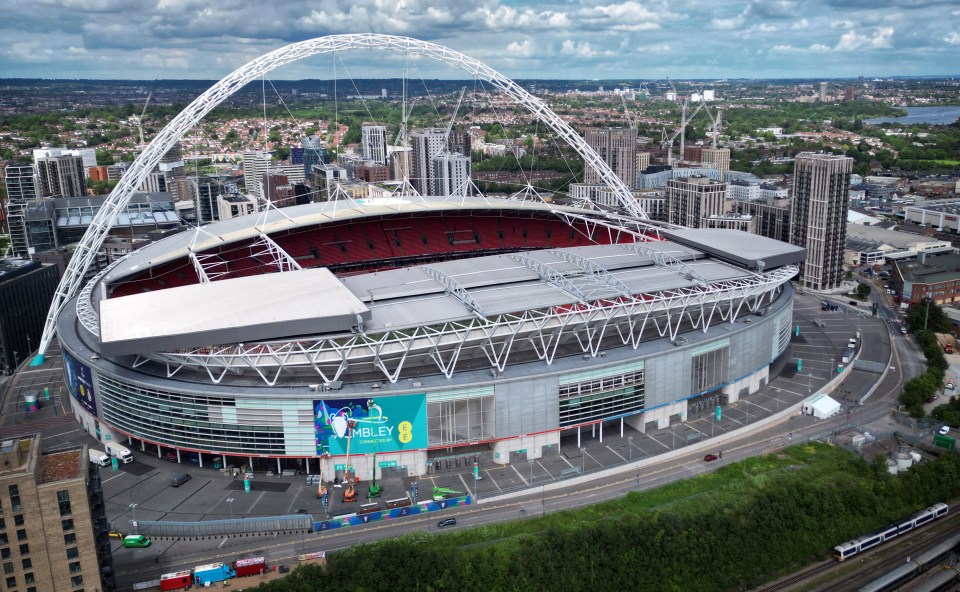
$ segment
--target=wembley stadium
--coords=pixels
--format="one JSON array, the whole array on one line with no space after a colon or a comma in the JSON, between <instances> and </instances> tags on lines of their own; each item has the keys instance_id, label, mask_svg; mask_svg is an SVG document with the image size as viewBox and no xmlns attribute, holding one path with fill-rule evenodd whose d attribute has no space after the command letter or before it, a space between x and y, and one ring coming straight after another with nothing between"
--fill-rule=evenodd
<instances>
[{"instance_id":1,"label":"wembley stadium","mask_svg":"<svg viewBox=\"0 0 960 592\"><path fill-rule=\"evenodd\" d=\"M722 394L729 402L766 384L769 365L786 350L792 325L792 279L805 254L802 248L738 231L664 228L607 212L542 203L478 197L434 198L416 196L314 203L222 221L151 244L98 273L60 312L56 327L76 418L96 438L195 456L203 463L217 455L234 464L274 463L277 470L304 467L315 473L322 456L335 464L348 454L359 477L370 478L372 453L400 475L423 475L435 455L463 449L502 463L539 456L543 450L582 430L654 429L685 420L688 406L704 396Z\"/></svg>"}]
</instances>

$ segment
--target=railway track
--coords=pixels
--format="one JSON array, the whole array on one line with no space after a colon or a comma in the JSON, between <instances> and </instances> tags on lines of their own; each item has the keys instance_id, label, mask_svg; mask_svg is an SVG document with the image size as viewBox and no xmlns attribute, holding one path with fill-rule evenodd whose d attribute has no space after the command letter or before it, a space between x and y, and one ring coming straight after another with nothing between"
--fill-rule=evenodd
<instances>
[{"instance_id":1,"label":"railway track","mask_svg":"<svg viewBox=\"0 0 960 592\"><path fill-rule=\"evenodd\" d=\"M800 584L812 584L821 576L853 564L860 564L856 569L815 587L804 589L816 592L853 592L869 581L902 564L908 556L915 556L940 543L960 530L960 503L950 504L950 512L940 520L901 536L888 543L859 554L843 563L832 559L820 562L790 576L767 585L756 588L757 592L772 592L790 590Z\"/></svg>"}]
</instances>

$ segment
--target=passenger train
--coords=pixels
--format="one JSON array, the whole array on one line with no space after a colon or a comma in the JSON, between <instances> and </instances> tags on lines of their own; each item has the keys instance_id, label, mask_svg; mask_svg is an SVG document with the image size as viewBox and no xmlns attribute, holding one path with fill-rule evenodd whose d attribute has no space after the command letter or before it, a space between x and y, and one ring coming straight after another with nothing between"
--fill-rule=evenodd
<instances>
[{"instance_id":1,"label":"passenger train","mask_svg":"<svg viewBox=\"0 0 960 592\"><path fill-rule=\"evenodd\" d=\"M904 519L834 547L834 557L839 561L844 561L848 558L930 522L948 514L949 506L943 503L937 503Z\"/></svg>"}]
</instances>

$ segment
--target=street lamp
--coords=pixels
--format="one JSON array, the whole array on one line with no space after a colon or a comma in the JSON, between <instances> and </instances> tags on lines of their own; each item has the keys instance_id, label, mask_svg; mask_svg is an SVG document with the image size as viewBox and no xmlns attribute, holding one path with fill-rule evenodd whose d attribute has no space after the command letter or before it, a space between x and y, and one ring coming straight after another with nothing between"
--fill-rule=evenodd
<instances>
[{"instance_id":1,"label":"street lamp","mask_svg":"<svg viewBox=\"0 0 960 592\"><path fill-rule=\"evenodd\" d=\"M136 513L136 509L138 505L137 503L132 503L127 506L132 510L133 518L133 522L136 523L137 521Z\"/></svg>"},{"instance_id":2,"label":"street lamp","mask_svg":"<svg viewBox=\"0 0 960 592\"><path fill-rule=\"evenodd\" d=\"M533 475L534 459L529 459L528 461L530 469L530 483L532 486L533 482Z\"/></svg>"},{"instance_id":3,"label":"street lamp","mask_svg":"<svg viewBox=\"0 0 960 592\"><path fill-rule=\"evenodd\" d=\"M632 461L633 436L628 436L628 442L629 456L629 460Z\"/></svg>"},{"instance_id":4,"label":"street lamp","mask_svg":"<svg viewBox=\"0 0 960 592\"><path fill-rule=\"evenodd\" d=\"M31 336L28 334L26 336L28 343L28 348L29 352L32 352Z\"/></svg>"},{"instance_id":5,"label":"street lamp","mask_svg":"<svg viewBox=\"0 0 960 592\"><path fill-rule=\"evenodd\" d=\"M582 454L581 457L581 474L585 474L585 465L586 447L581 447L580 450Z\"/></svg>"},{"instance_id":6,"label":"street lamp","mask_svg":"<svg viewBox=\"0 0 960 592\"><path fill-rule=\"evenodd\" d=\"M236 500L232 497L230 497L225 500L229 505L231 518L233 518L233 516L232 503Z\"/></svg>"}]
</instances>

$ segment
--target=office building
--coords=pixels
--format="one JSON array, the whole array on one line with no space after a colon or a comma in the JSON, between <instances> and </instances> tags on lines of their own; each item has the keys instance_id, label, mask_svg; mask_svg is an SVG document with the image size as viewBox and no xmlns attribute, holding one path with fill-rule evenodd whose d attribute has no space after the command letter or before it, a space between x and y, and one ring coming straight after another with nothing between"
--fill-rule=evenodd
<instances>
[{"instance_id":1,"label":"office building","mask_svg":"<svg viewBox=\"0 0 960 592\"><path fill-rule=\"evenodd\" d=\"M666 182L666 200L667 222L693 228L710 227L704 222L707 218L724 216L725 212L726 184L703 176L694 176L684 179L671 179Z\"/></svg>"},{"instance_id":2,"label":"office building","mask_svg":"<svg viewBox=\"0 0 960 592\"><path fill-rule=\"evenodd\" d=\"M10 438L0 443L0 455L3 465L0 475L0 503L4 511L4 529L0 531L0 556L4 565L5 590L48 592L87 590L100 590L111 592L116 589L113 577L112 557L98 468L89 462L86 446L42 454L40 434Z\"/></svg>"},{"instance_id":3,"label":"office building","mask_svg":"<svg viewBox=\"0 0 960 592\"><path fill-rule=\"evenodd\" d=\"M850 180L853 164L852 158L830 154L803 152L796 155L791 213L790 243L807 249L806 261L800 267L799 281L806 287L817 290L823 290L837 287L842 279L843 253L846 240L846 226Z\"/></svg>"},{"instance_id":4,"label":"office building","mask_svg":"<svg viewBox=\"0 0 960 592\"><path fill-rule=\"evenodd\" d=\"M36 164L37 168L38 186L41 197L52 197L56 198L69 197L78 197L86 195L86 171L80 156L68 155L39 157Z\"/></svg>"},{"instance_id":5,"label":"office building","mask_svg":"<svg viewBox=\"0 0 960 592\"><path fill-rule=\"evenodd\" d=\"M445 128L429 128L413 131L410 137L412 148L412 158L413 162L411 184L422 196L431 194L433 186L433 166L434 158L447 150L447 137Z\"/></svg>"},{"instance_id":6,"label":"office building","mask_svg":"<svg viewBox=\"0 0 960 592\"><path fill-rule=\"evenodd\" d=\"M362 140L363 158L368 161L381 165L387 165L387 130L386 126L378 125L370 125L364 124L361 128Z\"/></svg>"},{"instance_id":7,"label":"office building","mask_svg":"<svg viewBox=\"0 0 960 592\"><path fill-rule=\"evenodd\" d=\"M626 186L631 188L635 186L637 161L636 157L637 133L635 129L627 128L586 128L585 137L587 142L607 164ZM585 166L584 184L602 184L603 182L598 172L589 166Z\"/></svg>"},{"instance_id":8,"label":"office building","mask_svg":"<svg viewBox=\"0 0 960 592\"><path fill-rule=\"evenodd\" d=\"M25 259L15 258L0 259L0 364L3 368L4 374L8 374L27 358L39 342L49 307L59 281L59 274L56 267Z\"/></svg>"},{"instance_id":9,"label":"office building","mask_svg":"<svg viewBox=\"0 0 960 592\"><path fill-rule=\"evenodd\" d=\"M251 196L238 193L232 193L230 194L221 195L217 198L217 202L219 213L219 220L225 220L236 217L251 214L257 212L257 201Z\"/></svg>"},{"instance_id":10,"label":"office building","mask_svg":"<svg viewBox=\"0 0 960 592\"><path fill-rule=\"evenodd\" d=\"M457 153L445 152L433 158L433 182L431 195L441 196L452 195L465 195L469 193L470 184L471 162L470 157Z\"/></svg>"},{"instance_id":11,"label":"office building","mask_svg":"<svg viewBox=\"0 0 960 592\"><path fill-rule=\"evenodd\" d=\"M302 165L305 176L309 177L312 173L314 165L323 164L330 164L330 157L322 139L317 136L304 137L301 142L303 149Z\"/></svg>"},{"instance_id":12,"label":"office building","mask_svg":"<svg viewBox=\"0 0 960 592\"><path fill-rule=\"evenodd\" d=\"M17 257L29 257L29 246L25 224L25 217L26 203L39 197L34 165L10 165L5 168L5 182L8 197L6 219L11 241L12 254Z\"/></svg>"}]
</instances>

